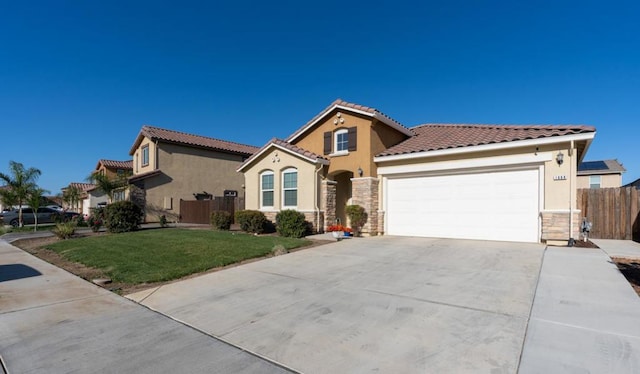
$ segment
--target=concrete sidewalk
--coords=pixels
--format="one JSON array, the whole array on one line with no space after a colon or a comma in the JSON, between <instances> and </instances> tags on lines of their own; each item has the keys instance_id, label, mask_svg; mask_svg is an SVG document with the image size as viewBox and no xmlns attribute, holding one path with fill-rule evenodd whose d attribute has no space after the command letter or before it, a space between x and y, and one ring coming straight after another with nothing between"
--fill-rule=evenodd
<instances>
[{"instance_id":1,"label":"concrete sidewalk","mask_svg":"<svg viewBox=\"0 0 640 374\"><path fill-rule=\"evenodd\" d=\"M273 363L222 342L214 338L87 282L0 240L0 356L7 367L9 373L184 373L282 373L291 372Z\"/></svg>"},{"instance_id":2,"label":"concrete sidewalk","mask_svg":"<svg viewBox=\"0 0 640 374\"><path fill-rule=\"evenodd\" d=\"M622 240L600 239L592 239L590 240L603 250L607 255L611 257L634 258L640 258L640 243L635 242L630 240Z\"/></svg>"},{"instance_id":3,"label":"concrete sidewalk","mask_svg":"<svg viewBox=\"0 0 640 374\"><path fill-rule=\"evenodd\" d=\"M531 316L528 327L519 372L525 373L640 373L640 299L604 250L579 248L549 247L545 253Z\"/></svg>"}]
</instances>

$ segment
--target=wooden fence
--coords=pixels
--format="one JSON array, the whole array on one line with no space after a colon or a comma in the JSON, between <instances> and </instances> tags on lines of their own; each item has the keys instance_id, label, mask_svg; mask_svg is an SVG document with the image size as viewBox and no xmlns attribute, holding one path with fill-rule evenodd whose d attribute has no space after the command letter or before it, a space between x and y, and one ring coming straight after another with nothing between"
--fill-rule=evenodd
<instances>
[{"instance_id":1,"label":"wooden fence","mask_svg":"<svg viewBox=\"0 0 640 374\"><path fill-rule=\"evenodd\" d=\"M180 200L180 222L186 223L209 224L210 222L210 216L213 211L228 211L233 217L236 210L244 209L243 205L244 205L243 199L236 197L227 197L217 196L210 200Z\"/></svg>"},{"instance_id":2,"label":"wooden fence","mask_svg":"<svg viewBox=\"0 0 640 374\"><path fill-rule=\"evenodd\" d=\"M603 239L612 239L633 240L640 241L640 194L638 189L631 187L623 188L583 189L578 189L577 197L578 209L581 209L581 215L593 224L589 237Z\"/></svg>"}]
</instances>

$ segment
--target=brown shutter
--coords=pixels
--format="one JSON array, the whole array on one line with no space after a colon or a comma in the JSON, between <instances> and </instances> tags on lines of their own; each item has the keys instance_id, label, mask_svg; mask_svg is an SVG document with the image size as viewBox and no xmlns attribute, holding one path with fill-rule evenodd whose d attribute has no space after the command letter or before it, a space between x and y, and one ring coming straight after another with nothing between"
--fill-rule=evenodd
<instances>
[{"instance_id":1,"label":"brown shutter","mask_svg":"<svg viewBox=\"0 0 640 374\"><path fill-rule=\"evenodd\" d=\"M331 153L332 143L332 132L329 131L324 133L324 154L326 155Z\"/></svg>"},{"instance_id":2,"label":"brown shutter","mask_svg":"<svg viewBox=\"0 0 640 374\"><path fill-rule=\"evenodd\" d=\"M351 127L349 128L348 129L348 150L351 151L356 151L357 147L357 127Z\"/></svg>"}]
</instances>

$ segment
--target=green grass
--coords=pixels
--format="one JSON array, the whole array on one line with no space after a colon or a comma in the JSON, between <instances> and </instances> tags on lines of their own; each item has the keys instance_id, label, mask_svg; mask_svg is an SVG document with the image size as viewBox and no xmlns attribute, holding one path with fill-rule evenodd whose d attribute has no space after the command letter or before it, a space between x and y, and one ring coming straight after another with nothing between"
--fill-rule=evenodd
<instances>
[{"instance_id":1,"label":"green grass","mask_svg":"<svg viewBox=\"0 0 640 374\"><path fill-rule=\"evenodd\" d=\"M149 283L177 279L187 275L269 254L278 245L291 249L309 244L308 240L270 236L254 236L249 234L200 230L174 229L157 229L127 233L88 237L55 242L47 247L69 260L102 270L115 282L121 282L131 284Z\"/></svg>"}]
</instances>

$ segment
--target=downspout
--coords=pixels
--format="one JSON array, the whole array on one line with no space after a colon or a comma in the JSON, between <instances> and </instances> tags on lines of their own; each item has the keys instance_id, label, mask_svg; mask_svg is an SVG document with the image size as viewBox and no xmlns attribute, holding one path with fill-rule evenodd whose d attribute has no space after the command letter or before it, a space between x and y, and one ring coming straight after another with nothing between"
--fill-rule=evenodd
<instances>
[{"instance_id":1,"label":"downspout","mask_svg":"<svg viewBox=\"0 0 640 374\"><path fill-rule=\"evenodd\" d=\"M156 138L155 145L155 153L154 166L154 170L158 170L158 157L159 153L158 146L158 141Z\"/></svg>"},{"instance_id":2,"label":"downspout","mask_svg":"<svg viewBox=\"0 0 640 374\"><path fill-rule=\"evenodd\" d=\"M574 157L573 159L574 147L574 140L571 140L570 144L570 148L568 152L570 157L570 190L569 204L570 204L569 210L570 216L570 235L569 244L572 245L574 241L573 234L574 217L573 216L573 207L575 195L574 194L574 187L576 182L574 176L577 175L577 170L575 174L573 172ZM577 167L577 159L576 161L576 169Z\"/></svg>"},{"instance_id":3,"label":"downspout","mask_svg":"<svg viewBox=\"0 0 640 374\"><path fill-rule=\"evenodd\" d=\"M323 166L322 164L318 164L319 168L320 169L315 169L314 176L314 184L315 210L316 212L317 232L320 233L320 208L318 202L319 198L318 193L318 172L322 170ZM322 232L324 229L324 227L322 227Z\"/></svg>"}]
</instances>

